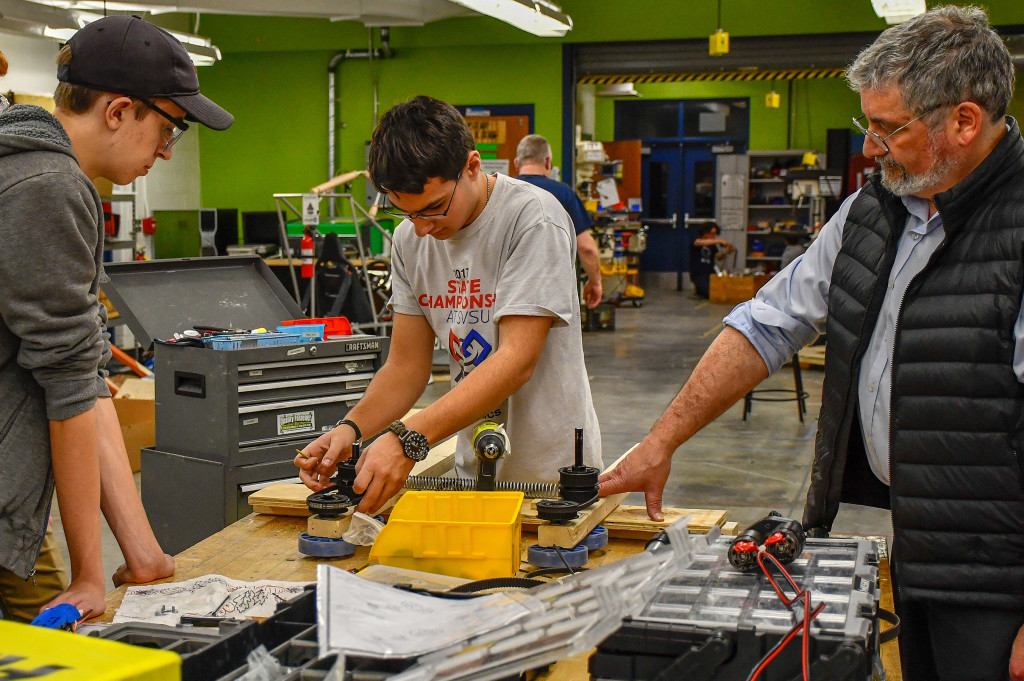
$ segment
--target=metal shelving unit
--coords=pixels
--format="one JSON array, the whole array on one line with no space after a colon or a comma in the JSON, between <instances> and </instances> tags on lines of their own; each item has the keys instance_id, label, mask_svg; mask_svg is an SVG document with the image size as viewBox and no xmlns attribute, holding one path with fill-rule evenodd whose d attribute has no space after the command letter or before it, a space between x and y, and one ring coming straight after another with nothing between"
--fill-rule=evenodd
<instances>
[{"instance_id":1,"label":"metal shelving unit","mask_svg":"<svg viewBox=\"0 0 1024 681\"><path fill-rule=\"evenodd\" d=\"M799 164L807 150L781 150L777 151L749 151L750 171L748 182L747 224L756 226L753 230L747 229L746 267L770 272L778 268L784 243L784 235L779 232L780 225L785 225L788 231L807 230L808 234L814 221L815 207L812 202L805 205L794 203L791 187L792 181L787 172L793 166ZM753 239L761 241L762 249L754 249ZM749 255L752 251L764 255Z\"/></svg>"}]
</instances>

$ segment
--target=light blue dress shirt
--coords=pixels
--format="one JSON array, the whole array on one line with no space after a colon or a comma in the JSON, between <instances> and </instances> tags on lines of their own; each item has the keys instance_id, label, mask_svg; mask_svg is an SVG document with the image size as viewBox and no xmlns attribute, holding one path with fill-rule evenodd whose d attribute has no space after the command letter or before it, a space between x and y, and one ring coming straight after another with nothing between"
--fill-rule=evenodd
<instances>
[{"instance_id":1,"label":"light blue dress shirt","mask_svg":"<svg viewBox=\"0 0 1024 681\"><path fill-rule=\"evenodd\" d=\"M723 322L745 334L773 374L800 349L824 333L831 273L842 242L842 232L855 194L843 202L839 210L823 227L808 251L771 279L753 299L735 307ZM911 195L901 199L909 212L905 229L900 239L882 307L861 364L858 380L858 398L864 442L871 470L884 484L889 484L889 442L891 370L897 316L909 283L924 267L945 236L940 213L928 217L928 201ZM1024 310L1023 306L1012 331L1015 344L1013 369L1019 381L1024 381Z\"/></svg>"}]
</instances>

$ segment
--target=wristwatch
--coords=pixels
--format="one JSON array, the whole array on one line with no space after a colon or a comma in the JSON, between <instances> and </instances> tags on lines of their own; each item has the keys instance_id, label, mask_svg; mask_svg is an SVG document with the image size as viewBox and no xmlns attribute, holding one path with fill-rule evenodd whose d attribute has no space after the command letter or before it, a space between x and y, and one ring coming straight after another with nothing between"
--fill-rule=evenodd
<instances>
[{"instance_id":1,"label":"wristwatch","mask_svg":"<svg viewBox=\"0 0 1024 681\"><path fill-rule=\"evenodd\" d=\"M406 457L414 461L421 461L425 459L429 452L429 444L427 438L419 432L407 428L402 421L396 419L387 429L387 431L395 434L398 438L403 448L403 452Z\"/></svg>"},{"instance_id":2,"label":"wristwatch","mask_svg":"<svg viewBox=\"0 0 1024 681\"><path fill-rule=\"evenodd\" d=\"M335 427L338 427L342 425L347 425L354 431L356 438L357 443L362 441L362 436L361 431L355 422L351 420L347 419L342 419L335 424Z\"/></svg>"}]
</instances>

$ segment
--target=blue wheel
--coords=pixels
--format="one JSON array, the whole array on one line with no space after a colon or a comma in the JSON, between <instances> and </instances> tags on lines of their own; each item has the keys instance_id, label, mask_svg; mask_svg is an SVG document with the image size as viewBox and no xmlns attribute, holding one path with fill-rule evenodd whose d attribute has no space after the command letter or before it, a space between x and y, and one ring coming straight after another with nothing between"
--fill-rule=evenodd
<instances>
[{"instance_id":1,"label":"blue wheel","mask_svg":"<svg viewBox=\"0 0 1024 681\"><path fill-rule=\"evenodd\" d=\"M532 565L543 568L561 568L567 566L574 568L584 566L588 560L588 549L582 543L570 549L550 547L542 547L536 544L529 547L528 552L527 562Z\"/></svg>"},{"instance_id":2,"label":"blue wheel","mask_svg":"<svg viewBox=\"0 0 1024 681\"><path fill-rule=\"evenodd\" d=\"M582 540L581 544L591 551L601 549L607 546L608 542L608 530L603 526L599 525Z\"/></svg>"},{"instance_id":3,"label":"blue wheel","mask_svg":"<svg viewBox=\"0 0 1024 681\"><path fill-rule=\"evenodd\" d=\"M311 556L329 558L345 557L353 555L356 549L355 545L340 539L336 539L311 536L304 532L299 535L298 544L298 549L300 553Z\"/></svg>"}]
</instances>

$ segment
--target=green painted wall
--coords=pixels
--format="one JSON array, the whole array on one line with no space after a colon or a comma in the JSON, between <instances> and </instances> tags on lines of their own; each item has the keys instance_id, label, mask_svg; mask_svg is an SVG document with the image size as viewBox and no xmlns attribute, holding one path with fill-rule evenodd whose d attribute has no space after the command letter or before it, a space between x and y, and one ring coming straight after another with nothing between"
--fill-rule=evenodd
<instances>
[{"instance_id":1,"label":"green painted wall","mask_svg":"<svg viewBox=\"0 0 1024 681\"><path fill-rule=\"evenodd\" d=\"M202 202L204 206L237 207L243 210L273 210L272 193L299 193L327 179L328 159L327 114L327 67L333 51L301 52L242 52L229 54L215 67L201 71L202 90L236 116L236 123L225 133L200 128ZM514 75L507 64L507 49L502 46L466 48L400 48L394 58L375 64L381 114L394 104L423 93L461 105L535 104L535 130L546 135L555 150L561 146L561 47L557 45L538 46L517 56ZM337 172L365 168L365 147L374 125L371 67L363 60L349 60L340 67L336 81L338 118L342 126L339 138ZM365 180L359 179L352 185L357 197L364 196ZM537 83L555 84L542 89Z\"/></svg>"},{"instance_id":2,"label":"green painted wall","mask_svg":"<svg viewBox=\"0 0 1024 681\"><path fill-rule=\"evenodd\" d=\"M427 94L460 104L535 104L535 129L551 141L557 165L561 165L561 43L669 39L703 37L716 28L717 0L561 0L574 21L574 28L564 40L537 38L488 17L455 18L418 27L394 27L390 34L396 57L383 61L350 60L339 69L337 118L344 124L340 137L338 172L364 167L364 144L374 128L372 84L375 77L379 87L379 111L416 94ZM225 56L217 65L199 70L203 91L237 116L235 126L223 133L200 128L201 188L203 206L263 210L272 209L274 192L301 192L327 178L327 65L332 55L345 49L362 50L368 46L369 31L356 22L207 15L202 16L199 32L212 38ZM787 0L784 9L758 0L722 0L722 26L734 36L883 30L886 25L871 12L869 0L827 3L816 0ZM792 147L824 149L825 128L846 126L859 108L857 99L841 81L795 82L793 96ZM669 98L750 96L752 106L751 147L756 150L786 147L787 84L777 83L784 100L779 111L763 108L767 83L638 85L646 98ZM1024 1L992 0L988 4L994 24L1024 24ZM612 139L612 101L597 100L597 139ZM364 185L361 179L353 187L358 197L363 195ZM1011 112L1024 114L1020 96Z\"/></svg>"}]
</instances>

